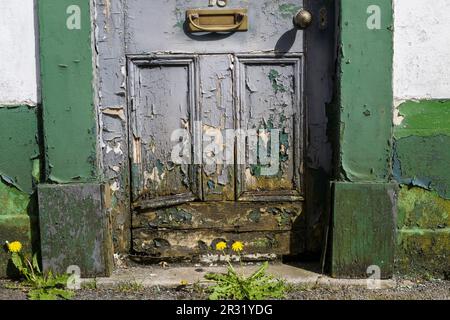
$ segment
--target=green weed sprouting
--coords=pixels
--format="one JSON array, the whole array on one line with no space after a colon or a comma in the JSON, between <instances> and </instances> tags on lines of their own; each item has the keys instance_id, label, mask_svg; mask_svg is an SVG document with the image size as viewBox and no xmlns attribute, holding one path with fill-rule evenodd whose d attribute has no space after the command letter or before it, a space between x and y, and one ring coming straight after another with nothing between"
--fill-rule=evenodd
<instances>
[{"instance_id":1,"label":"green weed sprouting","mask_svg":"<svg viewBox=\"0 0 450 320\"><path fill-rule=\"evenodd\" d=\"M73 297L74 293L66 288L71 276L67 274L59 275L55 275L50 271L46 273L42 272L39 266L36 253L33 255L31 259L22 252L22 244L18 241L11 242L13 243L5 242L11 255L11 261L24 279L22 285L29 289L28 294L28 298L31 300L46 300L69 299Z\"/></svg>"},{"instance_id":2,"label":"green weed sprouting","mask_svg":"<svg viewBox=\"0 0 450 320\"><path fill-rule=\"evenodd\" d=\"M265 273L268 267L268 262L264 262L262 266L258 270L248 277L238 273L228 259L227 261L228 265L226 274L209 273L205 275L206 280L215 281L215 285L210 288L211 293L209 297L210 300L225 300L229 299L236 300L251 300L280 299L284 297L287 287L286 282ZM238 253L240 263L242 261L240 253L243 251L244 246L242 242L234 242L231 248L234 252ZM228 245L224 242L220 242L216 244L216 250L223 254Z\"/></svg>"}]
</instances>

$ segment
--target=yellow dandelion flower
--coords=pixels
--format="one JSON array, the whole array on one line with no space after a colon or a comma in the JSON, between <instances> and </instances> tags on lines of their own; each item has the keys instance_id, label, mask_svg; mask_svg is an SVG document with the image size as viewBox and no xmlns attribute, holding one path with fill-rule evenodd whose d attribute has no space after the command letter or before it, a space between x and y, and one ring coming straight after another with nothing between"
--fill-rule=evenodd
<instances>
[{"instance_id":1,"label":"yellow dandelion flower","mask_svg":"<svg viewBox=\"0 0 450 320\"><path fill-rule=\"evenodd\" d=\"M186 280L181 280L180 283L181 286L186 286L190 283Z\"/></svg>"},{"instance_id":2,"label":"yellow dandelion flower","mask_svg":"<svg viewBox=\"0 0 450 320\"><path fill-rule=\"evenodd\" d=\"M227 247L227 246L226 242L222 241L220 243L219 241L216 245L216 250L218 251L222 251L226 249Z\"/></svg>"},{"instance_id":3,"label":"yellow dandelion flower","mask_svg":"<svg viewBox=\"0 0 450 320\"><path fill-rule=\"evenodd\" d=\"M8 249L11 253L16 253L20 252L22 248L22 244L18 241L15 241L11 243L7 243Z\"/></svg>"},{"instance_id":4,"label":"yellow dandelion flower","mask_svg":"<svg viewBox=\"0 0 450 320\"><path fill-rule=\"evenodd\" d=\"M232 246L232 250L236 252L240 252L243 251L244 247L244 244L242 242L238 241L237 241L235 242L234 242Z\"/></svg>"}]
</instances>

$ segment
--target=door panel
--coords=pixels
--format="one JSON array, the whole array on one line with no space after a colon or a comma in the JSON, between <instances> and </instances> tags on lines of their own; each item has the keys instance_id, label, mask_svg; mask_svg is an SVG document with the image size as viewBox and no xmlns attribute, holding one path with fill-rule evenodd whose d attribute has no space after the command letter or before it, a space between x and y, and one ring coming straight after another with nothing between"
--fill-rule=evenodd
<instances>
[{"instance_id":1,"label":"door panel","mask_svg":"<svg viewBox=\"0 0 450 320\"><path fill-rule=\"evenodd\" d=\"M203 141L203 154L205 160L202 167L203 193L205 200L235 200L234 169L234 165L225 163L227 153L234 153L234 145L228 146L226 144L224 131L228 129L234 130L233 80L233 55L202 55L199 57L200 91L200 99Z\"/></svg>"},{"instance_id":2,"label":"door panel","mask_svg":"<svg viewBox=\"0 0 450 320\"><path fill-rule=\"evenodd\" d=\"M302 56L286 58L270 58L263 56L255 57L248 56L238 59L237 77L238 89L238 116L241 129L253 130L257 133L252 144L248 140L245 146L245 165L240 167L239 191L241 200L278 201L301 200L302 147L303 139L303 120L301 90L302 82Z\"/></svg>"}]
</instances>

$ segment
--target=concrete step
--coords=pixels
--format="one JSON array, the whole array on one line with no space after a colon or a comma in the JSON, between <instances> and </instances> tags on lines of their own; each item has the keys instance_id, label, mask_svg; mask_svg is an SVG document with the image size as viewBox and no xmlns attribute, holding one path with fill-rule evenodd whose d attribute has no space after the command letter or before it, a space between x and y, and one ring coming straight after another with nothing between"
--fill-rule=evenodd
<instances>
[{"instance_id":1,"label":"concrete step","mask_svg":"<svg viewBox=\"0 0 450 320\"><path fill-rule=\"evenodd\" d=\"M112 288L127 283L137 283L144 287L153 287L157 286L166 287L178 287L183 283L205 285L212 284L204 278L205 274L210 273L226 273L226 266L184 266L177 265L164 267L159 266L153 266L131 267L118 269L113 272L112 276L108 278L86 279L82 279L82 282L96 281L97 288ZM287 284L302 286L307 288L322 287L368 286L368 279L335 279L321 274L313 269L316 268L309 266L298 266L279 263L269 265L267 273L271 274L277 278L286 280ZM235 265L237 272L249 275L256 271L261 264L256 264L243 266ZM396 280L379 280L379 289L388 289L396 287Z\"/></svg>"}]
</instances>

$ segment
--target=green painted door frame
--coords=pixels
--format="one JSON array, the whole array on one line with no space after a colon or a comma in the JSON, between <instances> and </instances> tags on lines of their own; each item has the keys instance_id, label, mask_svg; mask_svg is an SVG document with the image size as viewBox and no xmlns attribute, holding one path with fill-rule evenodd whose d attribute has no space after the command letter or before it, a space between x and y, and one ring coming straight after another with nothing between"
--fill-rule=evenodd
<instances>
[{"instance_id":1,"label":"green painted door frame","mask_svg":"<svg viewBox=\"0 0 450 320\"><path fill-rule=\"evenodd\" d=\"M91 0L39 0L38 5L40 52L43 138L45 146L45 183L38 186L39 212L42 260L44 269L51 269L58 272L65 272L70 265L79 266L83 277L109 275L111 271L113 251L110 242L109 219L105 208L100 174L99 147L99 133L95 97L94 54L92 39L93 30Z\"/></svg>"},{"instance_id":2,"label":"green painted door frame","mask_svg":"<svg viewBox=\"0 0 450 320\"><path fill-rule=\"evenodd\" d=\"M336 153L336 180L332 185L331 253L330 258L331 275L338 277L366 277L378 269L382 278L389 278L393 272L395 237L395 203L396 185L391 183L392 134L393 128L392 114L393 102L392 75L393 53L393 17L392 0L340 0L340 18L337 101L338 113Z\"/></svg>"}]
</instances>

